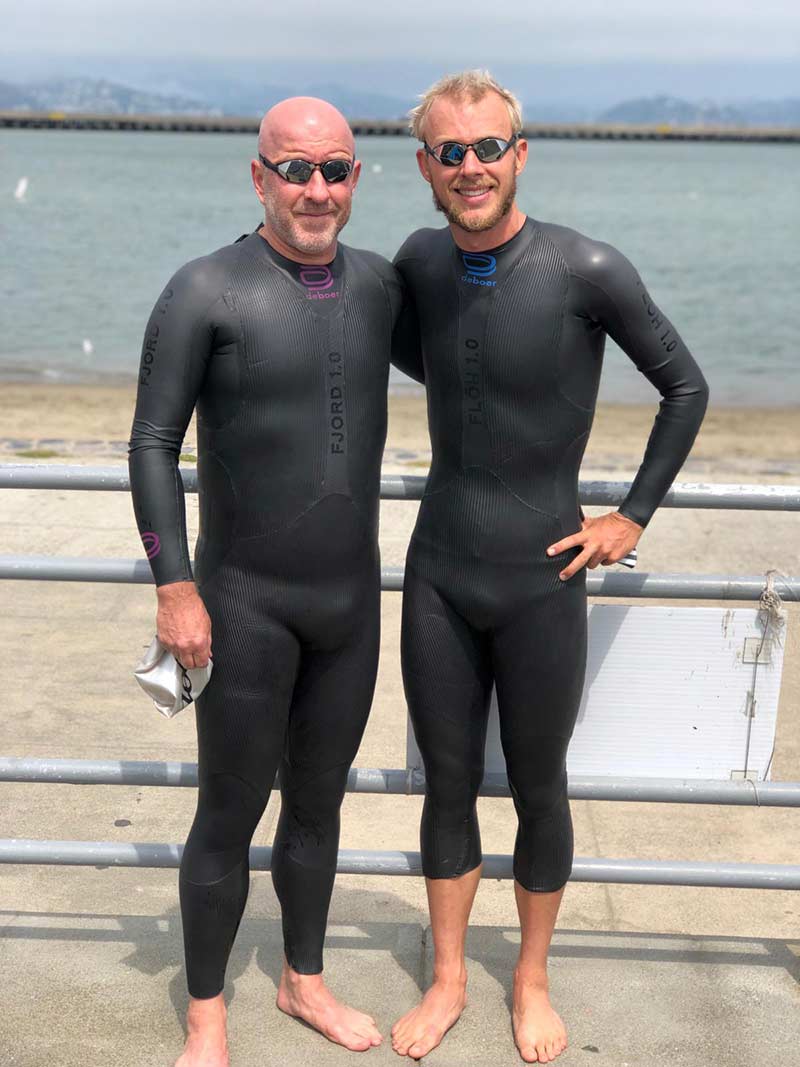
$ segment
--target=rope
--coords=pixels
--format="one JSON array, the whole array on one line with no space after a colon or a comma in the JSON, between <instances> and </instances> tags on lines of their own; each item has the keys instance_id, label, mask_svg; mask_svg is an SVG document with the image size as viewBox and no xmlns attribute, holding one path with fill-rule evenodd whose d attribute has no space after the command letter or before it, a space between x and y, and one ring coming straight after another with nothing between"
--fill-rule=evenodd
<instances>
[{"instance_id":1,"label":"rope","mask_svg":"<svg viewBox=\"0 0 800 1067\"><path fill-rule=\"evenodd\" d=\"M786 623L786 614L781 597L774 587L776 577L786 577L773 568L765 573L766 582L759 599L759 617L763 627L762 639L759 649L759 656L767 640L774 640L781 646L783 642L783 633Z\"/></svg>"}]
</instances>

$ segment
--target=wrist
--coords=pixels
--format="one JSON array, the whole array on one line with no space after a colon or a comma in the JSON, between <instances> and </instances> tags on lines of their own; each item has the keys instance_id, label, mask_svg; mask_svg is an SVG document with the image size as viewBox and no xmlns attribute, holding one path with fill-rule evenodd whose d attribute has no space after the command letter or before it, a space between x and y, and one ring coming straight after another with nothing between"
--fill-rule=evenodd
<instances>
[{"instance_id":1,"label":"wrist","mask_svg":"<svg viewBox=\"0 0 800 1067\"><path fill-rule=\"evenodd\" d=\"M190 580L181 580L157 586L156 591L159 602L171 602L177 600L190 598L198 593L194 581Z\"/></svg>"},{"instance_id":2,"label":"wrist","mask_svg":"<svg viewBox=\"0 0 800 1067\"><path fill-rule=\"evenodd\" d=\"M621 510L612 513L613 517L617 519L621 519L626 525L633 527L640 532L644 531L644 526L633 519L624 514Z\"/></svg>"}]
</instances>

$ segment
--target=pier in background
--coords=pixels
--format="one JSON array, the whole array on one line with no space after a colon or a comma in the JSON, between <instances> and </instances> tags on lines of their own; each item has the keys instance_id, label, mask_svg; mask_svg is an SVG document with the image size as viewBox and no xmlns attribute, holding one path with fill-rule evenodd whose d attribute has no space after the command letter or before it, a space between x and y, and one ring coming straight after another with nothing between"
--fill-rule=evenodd
<instances>
[{"instance_id":1,"label":"pier in background","mask_svg":"<svg viewBox=\"0 0 800 1067\"><path fill-rule=\"evenodd\" d=\"M36 113L30 112L0 111L0 128L16 128L142 132L257 134L259 123L257 118L221 116L71 113L56 111ZM759 143L800 143L800 128L785 128L681 127L666 125L623 125L527 123L523 129L523 136L532 139L651 141L744 142ZM408 136L408 128L405 121L353 119L349 121L356 136Z\"/></svg>"}]
</instances>

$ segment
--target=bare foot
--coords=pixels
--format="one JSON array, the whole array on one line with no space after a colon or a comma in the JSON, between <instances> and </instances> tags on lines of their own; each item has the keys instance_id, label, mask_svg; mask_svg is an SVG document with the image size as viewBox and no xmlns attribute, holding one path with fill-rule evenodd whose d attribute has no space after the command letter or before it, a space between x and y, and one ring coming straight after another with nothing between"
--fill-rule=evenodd
<instances>
[{"instance_id":1,"label":"bare foot","mask_svg":"<svg viewBox=\"0 0 800 1067\"><path fill-rule=\"evenodd\" d=\"M183 1053L175 1063L175 1067L229 1067L229 1061L226 1034L226 1017L227 1013L223 995L219 993L217 997L201 1000L190 998L187 1014L187 1039Z\"/></svg>"},{"instance_id":2,"label":"bare foot","mask_svg":"<svg viewBox=\"0 0 800 1067\"><path fill-rule=\"evenodd\" d=\"M424 996L420 1004L397 1021L392 1029L393 1050L400 1055L406 1055L419 1060L440 1044L445 1034L458 1020L466 1005L466 976L453 980L435 980Z\"/></svg>"},{"instance_id":3,"label":"bare foot","mask_svg":"<svg viewBox=\"0 0 800 1067\"><path fill-rule=\"evenodd\" d=\"M512 1020L515 1041L523 1061L530 1063L549 1063L567 1048L567 1034L563 1022L551 1005L546 981L526 979L515 973Z\"/></svg>"},{"instance_id":4,"label":"bare foot","mask_svg":"<svg viewBox=\"0 0 800 1067\"><path fill-rule=\"evenodd\" d=\"M352 1051L364 1051L381 1044L382 1038L372 1017L349 1007L336 1000L325 985L321 974L313 975L298 974L284 964L276 1002L280 1010L309 1024L329 1040L339 1044Z\"/></svg>"}]
</instances>

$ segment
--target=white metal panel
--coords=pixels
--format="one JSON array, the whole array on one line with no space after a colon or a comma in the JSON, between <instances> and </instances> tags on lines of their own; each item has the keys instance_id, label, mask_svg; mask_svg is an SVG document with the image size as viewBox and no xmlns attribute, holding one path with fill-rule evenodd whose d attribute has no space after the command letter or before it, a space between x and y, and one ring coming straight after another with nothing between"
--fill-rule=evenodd
<instances>
[{"instance_id":1,"label":"white metal panel","mask_svg":"<svg viewBox=\"0 0 800 1067\"><path fill-rule=\"evenodd\" d=\"M775 733L783 650L778 641L769 642L769 662L748 663L744 652L746 638L758 646L763 632L757 609L620 606L602 604L589 607L589 642L585 688L577 724L569 750L568 770L575 774L727 779L744 775L761 780L768 777ZM506 770L500 744L496 700L493 696L487 742L486 771ZM407 750L408 767L421 767L421 761L409 723ZM531 695L531 714L540 714L535 693ZM751 690L755 696L754 718L749 716Z\"/></svg>"}]
</instances>

